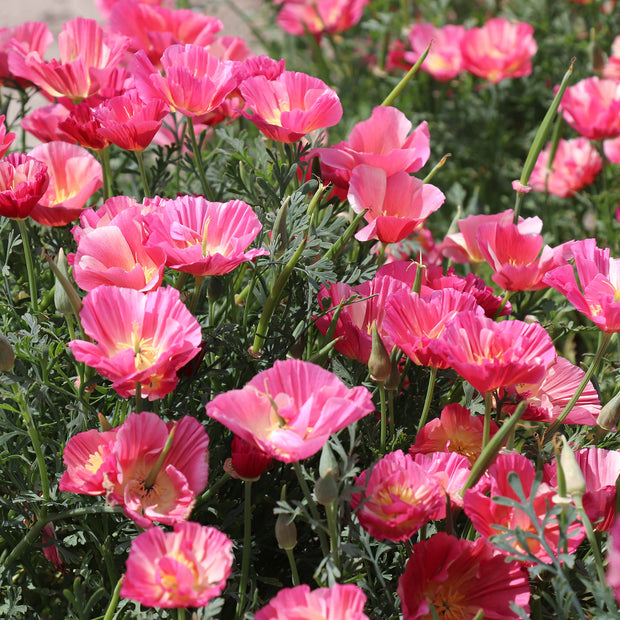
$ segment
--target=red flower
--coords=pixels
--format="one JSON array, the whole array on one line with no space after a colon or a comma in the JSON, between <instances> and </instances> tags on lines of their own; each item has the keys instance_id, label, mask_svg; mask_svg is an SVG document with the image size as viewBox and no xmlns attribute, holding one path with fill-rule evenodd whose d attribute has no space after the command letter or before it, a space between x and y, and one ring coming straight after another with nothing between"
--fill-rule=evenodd
<instances>
[{"instance_id":1,"label":"red flower","mask_svg":"<svg viewBox=\"0 0 620 620\"><path fill-rule=\"evenodd\" d=\"M50 179L47 166L37 159L21 153L13 153L0 160L0 215L13 219L24 219L29 216L47 189Z\"/></svg>"},{"instance_id":2,"label":"red flower","mask_svg":"<svg viewBox=\"0 0 620 620\"><path fill-rule=\"evenodd\" d=\"M231 450L230 469L229 473L234 477L246 480L257 480L261 474L265 472L273 461L272 457L253 444L247 442L235 435L232 442ZM225 469L228 469L225 463Z\"/></svg>"}]
</instances>

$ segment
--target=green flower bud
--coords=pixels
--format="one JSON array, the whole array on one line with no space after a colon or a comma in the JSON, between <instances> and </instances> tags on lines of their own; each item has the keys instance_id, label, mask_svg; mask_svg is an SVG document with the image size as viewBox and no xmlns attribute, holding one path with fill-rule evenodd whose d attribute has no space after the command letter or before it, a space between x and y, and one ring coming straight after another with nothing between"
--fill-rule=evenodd
<instances>
[{"instance_id":1,"label":"green flower bud","mask_svg":"<svg viewBox=\"0 0 620 620\"><path fill-rule=\"evenodd\" d=\"M327 475L327 476L319 478L315 484L314 491L318 503L324 506L327 506L333 503L338 497L338 483L332 472Z\"/></svg>"},{"instance_id":2,"label":"green flower bud","mask_svg":"<svg viewBox=\"0 0 620 620\"><path fill-rule=\"evenodd\" d=\"M392 366L390 357L379 335L376 327L376 323L372 324L372 345L371 352L368 363L369 372L372 379L378 382L383 382L389 378L392 371Z\"/></svg>"},{"instance_id":3,"label":"green flower bud","mask_svg":"<svg viewBox=\"0 0 620 620\"><path fill-rule=\"evenodd\" d=\"M339 474L338 462L328 442L323 447L321 453L319 465L319 474L321 478L323 478L332 473L336 478Z\"/></svg>"},{"instance_id":4,"label":"green flower bud","mask_svg":"<svg viewBox=\"0 0 620 620\"><path fill-rule=\"evenodd\" d=\"M14 351L9 341L4 335L0 334L0 372L7 371L12 371L14 366L15 356Z\"/></svg>"},{"instance_id":5,"label":"green flower bud","mask_svg":"<svg viewBox=\"0 0 620 620\"><path fill-rule=\"evenodd\" d=\"M619 420L620 420L620 391L614 397L603 406L597 418L597 425L601 428L607 431L615 431Z\"/></svg>"},{"instance_id":6,"label":"green flower bud","mask_svg":"<svg viewBox=\"0 0 620 620\"><path fill-rule=\"evenodd\" d=\"M279 514L276 521L275 530L276 539L280 548L286 550L293 550L297 543L297 530L293 519L291 516L283 514Z\"/></svg>"},{"instance_id":7,"label":"green flower bud","mask_svg":"<svg viewBox=\"0 0 620 620\"><path fill-rule=\"evenodd\" d=\"M565 480L566 491L569 496L583 496L586 490L586 485L583 473L578 464L574 454L565 437L562 437L563 444L560 456L560 465L563 471Z\"/></svg>"}]
</instances>

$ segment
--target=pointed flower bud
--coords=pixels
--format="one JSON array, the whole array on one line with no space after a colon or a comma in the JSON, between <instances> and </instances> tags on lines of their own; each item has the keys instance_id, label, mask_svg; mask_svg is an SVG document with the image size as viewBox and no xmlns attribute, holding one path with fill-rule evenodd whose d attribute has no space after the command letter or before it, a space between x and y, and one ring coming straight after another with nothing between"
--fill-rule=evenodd
<instances>
[{"instance_id":1,"label":"pointed flower bud","mask_svg":"<svg viewBox=\"0 0 620 620\"><path fill-rule=\"evenodd\" d=\"M586 490L586 485L583 473L579 466L572 450L565 437L562 437L563 444L560 456L560 465L563 471L566 485L566 491L569 496L583 496Z\"/></svg>"},{"instance_id":2,"label":"pointed flower bud","mask_svg":"<svg viewBox=\"0 0 620 620\"><path fill-rule=\"evenodd\" d=\"M284 253L288 245L287 217L288 211L288 203L291 199L288 196L279 209L273 225L271 236L272 241L274 244L274 257L279 260Z\"/></svg>"},{"instance_id":3,"label":"pointed flower bud","mask_svg":"<svg viewBox=\"0 0 620 620\"><path fill-rule=\"evenodd\" d=\"M58 278L55 277L54 300L55 307L60 314L69 315L73 312L73 307L71 301L67 292ZM62 247L58 254L56 265L61 274L69 281L68 262Z\"/></svg>"},{"instance_id":4,"label":"pointed flower bud","mask_svg":"<svg viewBox=\"0 0 620 620\"><path fill-rule=\"evenodd\" d=\"M597 425L601 428L607 431L615 431L619 420L620 420L620 391L614 397L603 406L597 418Z\"/></svg>"},{"instance_id":5,"label":"pointed flower bud","mask_svg":"<svg viewBox=\"0 0 620 620\"><path fill-rule=\"evenodd\" d=\"M7 371L12 371L14 366L15 356L14 351L9 341L4 335L0 334L0 372Z\"/></svg>"},{"instance_id":6,"label":"pointed flower bud","mask_svg":"<svg viewBox=\"0 0 620 620\"><path fill-rule=\"evenodd\" d=\"M389 378L392 370L392 366L389 353L387 351L378 333L375 322L373 322L372 329L372 341L371 352L368 363L369 372L372 379L378 382L383 382Z\"/></svg>"},{"instance_id":7,"label":"pointed flower bud","mask_svg":"<svg viewBox=\"0 0 620 620\"><path fill-rule=\"evenodd\" d=\"M332 472L327 475L327 476L319 478L316 483L314 488L314 492L318 503L324 506L328 506L338 499L338 483Z\"/></svg>"},{"instance_id":8,"label":"pointed flower bud","mask_svg":"<svg viewBox=\"0 0 620 620\"><path fill-rule=\"evenodd\" d=\"M325 477L331 473L335 476L339 476L338 462L328 442L322 448L319 464L319 474L321 478Z\"/></svg>"},{"instance_id":9,"label":"pointed flower bud","mask_svg":"<svg viewBox=\"0 0 620 620\"><path fill-rule=\"evenodd\" d=\"M276 539L280 548L286 550L293 550L297 543L297 530L293 519L291 516L283 514L279 514L276 521L275 530Z\"/></svg>"}]
</instances>

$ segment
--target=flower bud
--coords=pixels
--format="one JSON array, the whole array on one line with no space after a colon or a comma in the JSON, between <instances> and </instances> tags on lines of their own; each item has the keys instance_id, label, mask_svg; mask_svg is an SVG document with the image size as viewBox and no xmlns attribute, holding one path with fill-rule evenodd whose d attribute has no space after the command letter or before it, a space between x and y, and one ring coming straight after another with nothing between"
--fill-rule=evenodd
<instances>
[{"instance_id":1,"label":"flower bud","mask_svg":"<svg viewBox=\"0 0 620 620\"><path fill-rule=\"evenodd\" d=\"M314 491L318 503L324 506L327 506L333 503L338 497L338 483L332 472L327 475L327 476L319 478L315 484Z\"/></svg>"},{"instance_id":2,"label":"flower bud","mask_svg":"<svg viewBox=\"0 0 620 620\"><path fill-rule=\"evenodd\" d=\"M225 293L225 288L223 282L221 278L217 276L210 276L207 281L207 298L212 302L216 301Z\"/></svg>"},{"instance_id":3,"label":"flower bud","mask_svg":"<svg viewBox=\"0 0 620 620\"><path fill-rule=\"evenodd\" d=\"M620 420L620 391L614 397L603 406L597 418L597 425L601 428L607 431L615 431L619 420Z\"/></svg>"},{"instance_id":4,"label":"flower bud","mask_svg":"<svg viewBox=\"0 0 620 620\"><path fill-rule=\"evenodd\" d=\"M12 371L14 366L15 356L14 351L9 341L4 335L0 334L0 372L7 371Z\"/></svg>"},{"instance_id":5,"label":"flower bud","mask_svg":"<svg viewBox=\"0 0 620 620\"><path fill-rule=\"evenodd\" d=\"M232 442L231 451L231 464L237 478L250 481L256 481L268 468L272 462L272 457L255 446L247 442L235 435Z\"/></svg>"},{"instance_id":6,"label":"flower bud","mask_svg":"<svg viewBox=\"0 0 620 620\"><path fill-rule=\"evenodd\" d=\"M586 490L586 485L583 473L578 464L574 454L565 437L562 437L563 444L560 456L560 465L564 473L566 487L566 491L569 496L583 496Z\"/></svg>"},{"instance_id":7,"label":"flower bud","mask_svg":"<svg viewBox=\"0 0 620 620\"><path fill-rule=\"evenodd\" d=\"M378 333L375 322L373 322L372 329L372 341L371 352L368 363L369 372L372 379L378 382L383 382L389 378L392 368L390 357Z\"/></svg>"},{"instance_id":8,"label":"flower bud","mask_svg":"<svg viewBox=\"0 0 620 620\"><path fill-rule=\"evenodd\" d=\"M336 478L339 474L338 462L331 448L327 442L322 449L319 464L319 474L321 478L325 477L329 474L333 474Z\"/></svg>"},{"instance_id":9,"label":"flower bud","mask_svg":"<svg viewBox=\"0 0 620 620\"><path fill-rule=\"evenodd\" d=\"M74 311L68 294L59 279L55 277L54 298L54 302L56 309L60 314L69 315ZM68 263L63 249L61 248L58 254L56 265L61 274L69 281Z\"/></svg>"},{"instance_id":10,"label":"flower bud","mask_svg":"<svg viewBox=\"0 0 620 620\"><path fill-rule=\"evenodd\" d=\"M283 514L279 514L276 521L275 530L276 539L280 548L286 550L293 550L297 543L297 530L293 519L291 516Z\"/></svg>"},{"instance_id":11,"label":"flower bud","mask_svg":"<svg viewBox=\"0 0 620 620\"><path fill-rule=\"evenodd\" d=\"M271 239L274 244L274 256L277 260L283 255L288 245L287 217L289 197L287 198L281 206L277 214L272 230Z\"/></svg>"}]
</instances>

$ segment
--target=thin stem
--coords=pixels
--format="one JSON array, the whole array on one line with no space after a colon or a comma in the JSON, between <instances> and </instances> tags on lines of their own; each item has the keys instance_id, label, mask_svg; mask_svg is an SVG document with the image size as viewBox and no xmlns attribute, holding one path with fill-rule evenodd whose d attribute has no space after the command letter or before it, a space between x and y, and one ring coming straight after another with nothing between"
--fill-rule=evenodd
<instances>
[{"instance_id":1,"label":"thin stem","mask_svg":"<svg viewBox=\"0 0 620 620\"><path fill-rule=\"evenodd\" d=\"M36 277L30 244L27 225L25 220L21 219L16 219L20 231L26 264L31 302L31 305L33 312L38 312L38 294L36 282Z\"/></svg>"},{"instance_id":2,"label":"thin stem","mask_svg":"<svg viewBox=\"0 0 620 620\"><path fill-rule=\"evenodd\" d=\"M246 600L246 594L249 572L251 545L251 523L252 519L251 508L251 496L252 480L244 480L244 534L243 539L242 562L241 575L239 589L239 600L237 605L236 616L237 620L241 620Z\"/></svg>"},{"instance_id":3,"label":"thin stem","mask_svg":"<svg viewBox=\"0 0 620 620\"><path fill-rule=\"evenodd\" d=\"M142 410L142 404L141 383L138 381L136 381L135 386L135 413L140 413Z\"/></svg>"},{"instance_id":4,"label":"thin stem","mask_svg":"<svg viewBox=\"0 0 620 620\"><path fill-rule=\"evenodd\" d=\"M431 41L417 61L388 95L381 104L381 106L391 106L400 93L402 92L407 84L418 71L429 52L432 42Z\"/></svg>"},{"instance_id":5,"label":"thin stem","mask_svg":"<svg viewBox=\"0 0 620 620\"><path fill-rule=\"evenodd\" d=\"M336 568L340 571L339 544L339 538L337 526L337 510L336 501L334 501L325 506L326 513L327 517L330 540L330 551L333 557Z\"/></svg>"},{"instance_id":6,"label":"thin stem","mask_svg":"<svg viewBox=\"0 0 620 620\"><path fill-rule=\"evenodd\" d=\"M328 546L325 534L321 528L321 521L316 504L313 498L309 488L306 482L299 462L294 462L293 467L302 491L307 502L309 511L317 526L317 531L324 557L328 555Z\"/></svg>"},{"instance_id":7,"label":"thin stem","mask_svg":"<svg viewBox=\"0 0 620 620\"><path fill-rule=\"evenodd\" d=\"M192 147L193 154L201 184L204 196L210 201L214 201L214 197L207 183L205 172L199 147L196 138L193 120L192 117L187 117L187 129Z\"/></svg>"},{"instance_id":8,"label":"thin stem","mask_svg":"<svg viewBox=\"0 0 620 620\"><path fill-rule=\"evenodd\" d=\"M152 198L152 196L148 180L144 163L143 152L139 150L134 151L138 165L140 173L145 198Z\"/></svg>"},{"instance_id":9,"label":"thin stem","mask_svg":"<svg viewBox=\"0 0 620 620\"><path fill-rule=\"evenodd\" d=\"M124 575L122 575L118 580L111 599L105 614L102 620L112 620L114 616L116 609L120 596L120 591L123 583Z\"/></svg>"},{"instance_id":10,"label":"thin stem","mask_svg":"<svg viewBox=\"0 0 620 620\"><path fill-rule=\"evenodd\" d=\"M293 551L292 549L285 549L289 563L291 569L293 586L297 586L301 584L297 567Z\"/></svg>"},{"instance_id":11,"label":"thin stem","mask_svg":"<svg viewBox=\"0 0 620 620\"><path fill-rule=\"evenodd\" d=\"M185 613L185 609L184 607L181 607L177 608L177 620L185 620L186 615Z\"/></svg>"},{"instance_id":12,"label":"thin stem","mask_svg":"<svg viewBox=\"0 0 620 620\"><path fill-rule=\"evenodd\" d=\"M104 202L112 196L112 176L109 155L109 147L106 147L99 152L99 159L102 166L103 184L103 198Z\"/></svg>"},{"instance_id":13,"label":"thin stem","mask_svg":"<svg viewBox=\"0 0 620 620\"><path fill-rule=\"evenodd\" d=\"M432 400L434 391L434 388L438 371L438 367L431 367L430 371L429 382L427 387L427 391L423 409L419 422L418 427L418 433L426 423Z\"/></svg>"},{"instance_id":14,"label":"thin stem","mask_svg":"<svg viewBox=\"0 0 620 620\"><path fill-rule=\"evenodd\" d=\"M598 541L595 536L591 522L583 506L582 497L578 495L574 495L572 498L574 503L577 508L582 524L584 528L594 556L598 576L601 583L605 583L606 577Z\"/></svg>"},{"instance_id":15,"label":"thin stem","mask_svg":"<svg viewBox=\"0 0 620 620\"><path fill-rule=\"evenodd\" d=\"M203 282L205 277L196 275L195 278L194 291L190 302L189 309L191 313L195 315L196 307L197 307Z\"/></svg>"},{"instance_id":16,"label":"thin stem","mask_svg":"<svg viewBox=\"0 0 620 620\"><path fill-rule=\"evenodd\" d=\"M383 381L378 382L378 386L380 397L381 418L380 427L380 448L381 454L385 454L386 441L387 429L387 417L386 394L385 385Z\"/></svg>"},{"instance_id":17,"label":"thin stem","mask_svg":"<svg viewBox=\"0 0 620 620\"><path fill-rule=\"evenodd\" d=\"M490 434L491 414L493 409L492 396L492 392L486 392L484 396L485 402L485 411L483 428L482 449L484 449L488 443L490 438Z\"/></svg>"}]
</instances>

